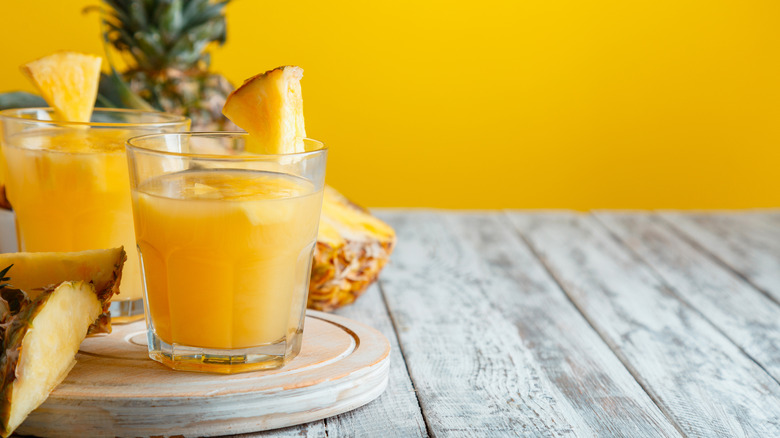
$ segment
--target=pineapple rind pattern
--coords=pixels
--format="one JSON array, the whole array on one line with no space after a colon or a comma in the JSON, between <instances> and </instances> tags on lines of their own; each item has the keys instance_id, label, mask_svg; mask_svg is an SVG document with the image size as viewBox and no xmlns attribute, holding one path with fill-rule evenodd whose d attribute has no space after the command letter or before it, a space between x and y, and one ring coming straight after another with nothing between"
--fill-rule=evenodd
<instances>
[{"instance_id":1,"label":"pineapple rind pattern","mask_svg":"<svg viewBox=\"0 0 780 438\"><path fill-rule=\"evenodd\" d=\"M320 230L315 248L309 290L307 307L318 310L329 311L353 303L377 278L380 272L387 263L396 243L396 236L391 227L372 215L368 211L349 200L331 187L326 187L323 202L331 207L324 206L320 221ZM330 217L329 212L335 210L344 215L350 215L352 219L348 222L338 217Z\"/></svg>"},{"instance_id":2,"label":"pineapple rind pattern","mask_svg":"<svg viewBox=\"0 0 780 438\"><path fill-rule=\"evenodd\" d=\"M14 431L9 429L9 423L13 398L13 384L17 377L17 367L21 354L21 348L24 337L31 326L34 318L41 311L52 294L53 289L47 289L25 306L4 325L5 331L2 344L2 350L0 358L0 435L6 437Z\"/></svg>"}]
</instances>

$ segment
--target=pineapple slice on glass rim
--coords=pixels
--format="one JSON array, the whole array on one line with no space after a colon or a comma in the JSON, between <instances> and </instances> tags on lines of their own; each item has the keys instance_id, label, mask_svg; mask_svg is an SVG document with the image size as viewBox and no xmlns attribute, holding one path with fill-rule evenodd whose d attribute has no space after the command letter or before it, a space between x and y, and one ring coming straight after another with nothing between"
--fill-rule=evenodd
<instances>
[{"instance_id":1,"label":"pineapple slice on glass rim","mask_svg":"<svg viewBox=\"0 0 780 438\"><path fill-rule=\"evenodd\" d=\"M98 56L74 52L58 52L25 64L21 68L22 72L30 79L46 102L52 106L56 115L61 121L86 123L90 121L97 94L102 59Z\"/></svg>"}]
</instances>

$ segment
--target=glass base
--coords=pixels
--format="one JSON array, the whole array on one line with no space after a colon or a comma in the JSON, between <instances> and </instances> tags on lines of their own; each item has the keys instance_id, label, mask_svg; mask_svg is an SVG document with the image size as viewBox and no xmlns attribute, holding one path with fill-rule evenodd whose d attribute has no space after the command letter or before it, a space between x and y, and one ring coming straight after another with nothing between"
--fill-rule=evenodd
<instances>
[{"instance_id":1,"label":"glass base","mask_svg":"<svg viewBox=\"0 0 780 438\"><path fill-rule=\"evenodd\" d=\"M216 349L184 346L177 344L170 344L160 339L152 329L147 332L148 341L149 357L154 360L170 368L178 370L211 373L230 374L261 370L277 369L283 366L298 354L301 346L302 332L294 333L291 343L284 339L275 343L242 349Z\"/></svg>"},{"instance_id":2,"label":"glass base","mask_svg":"<svg viewBox=\"0 0 780 438\"><path fill-rule=\"evenodd\" d=\"M136 299L138 300L124 301L112 301L109 308L111 315L112 324L124 324L134 322L144 318L144 312L143 299Z\"/></svg>"}]
</instances>

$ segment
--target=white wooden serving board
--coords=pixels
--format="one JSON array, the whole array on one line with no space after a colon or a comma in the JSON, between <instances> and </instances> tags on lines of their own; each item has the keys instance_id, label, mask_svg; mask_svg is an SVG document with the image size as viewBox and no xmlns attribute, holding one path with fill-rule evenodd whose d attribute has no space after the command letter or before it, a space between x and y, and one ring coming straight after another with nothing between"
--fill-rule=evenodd
<instances>
[{"instance_id":1,"label":"white wooden serving board","mask_svg":"<svg viewBox=\"0 0 780 438\"><path fill-rule=\"evenodd\" d=\"M376 330L347 318L315 311L308 311L305 323L302 352L283 369L230 375L221 375L174 371L148 358L144 321L114 327L114 332L108 336L87 338L81 346L76 365L62 384L53 391L45 403L32 413L16 432L23 435L70 437L210 436L253 432L305 423L352 410L377 398L385 389L388 379L390 346L388 340Z\"/></svg>"}]
</instances>

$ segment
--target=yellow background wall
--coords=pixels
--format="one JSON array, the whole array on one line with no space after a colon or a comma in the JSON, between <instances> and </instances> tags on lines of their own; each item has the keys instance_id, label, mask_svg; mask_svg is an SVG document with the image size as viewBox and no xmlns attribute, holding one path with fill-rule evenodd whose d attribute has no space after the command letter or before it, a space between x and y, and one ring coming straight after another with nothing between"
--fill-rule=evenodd
<instances>
[{"instance_id":1,"label":"yellow background wall","mask_svg":"<svg viewBox=\"0 0 780 438\"><path fill-rule=\"evenodd\" d=\"M465 208L735 208L780 206L780 3L776 0L640 0L398 1L392 2L235 0L228 8L229 43L214 53L214 67L236 83L256 73L283 64L300 64L306 71L303 83L308 134L331 146L328 181L359 202L371 206L419 206ZM19 64L60 48L101 53L96 15L82 16L80 9L99 0L0 0L0 90L31 89L16 69Z\"/></svg>"}]
</instances>

